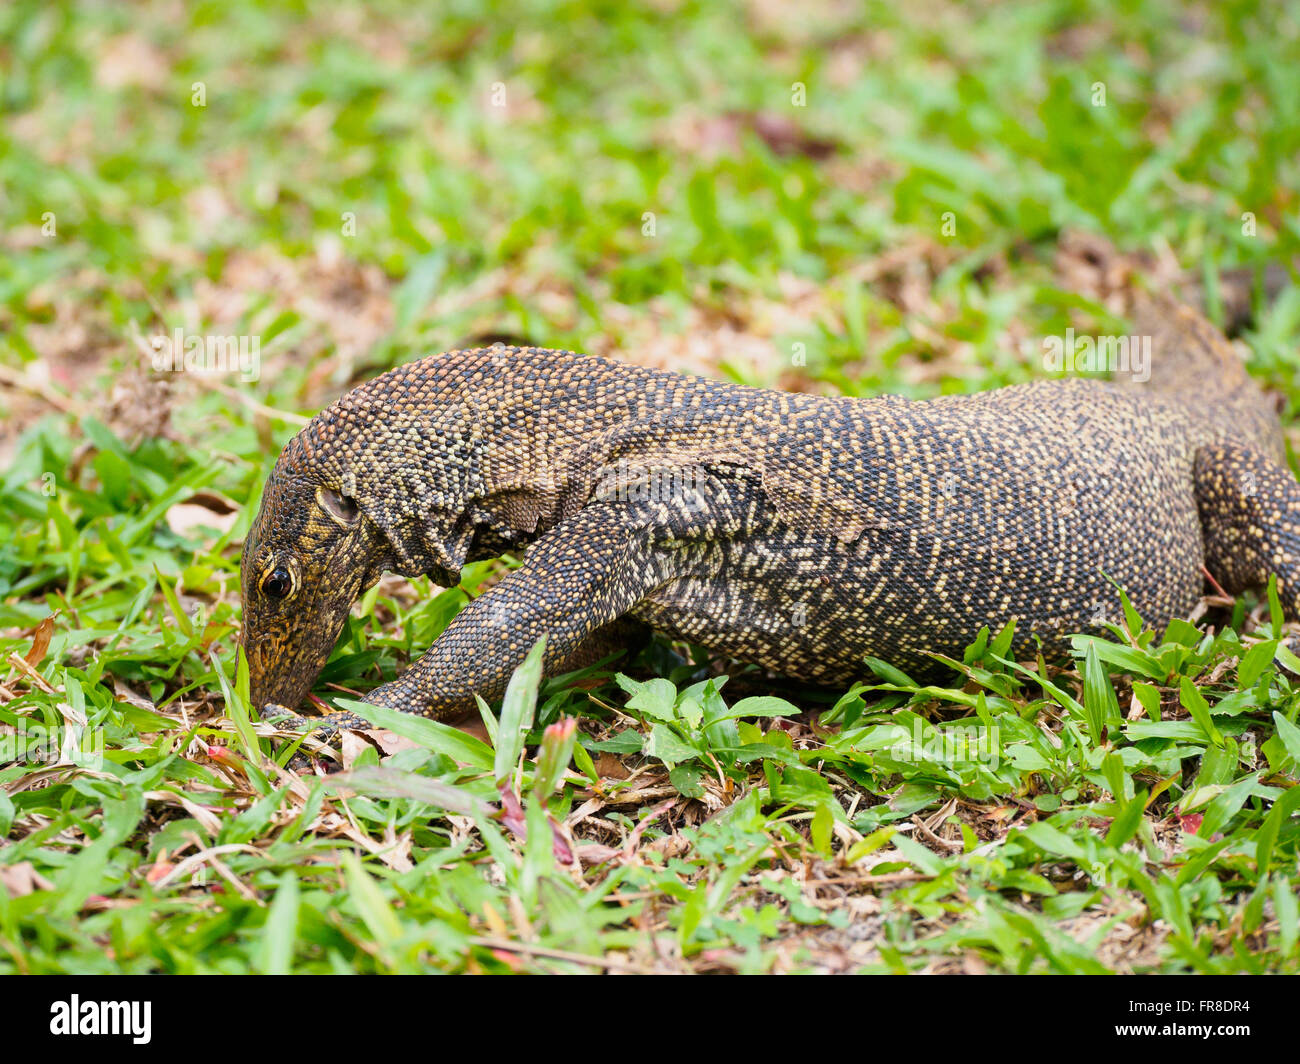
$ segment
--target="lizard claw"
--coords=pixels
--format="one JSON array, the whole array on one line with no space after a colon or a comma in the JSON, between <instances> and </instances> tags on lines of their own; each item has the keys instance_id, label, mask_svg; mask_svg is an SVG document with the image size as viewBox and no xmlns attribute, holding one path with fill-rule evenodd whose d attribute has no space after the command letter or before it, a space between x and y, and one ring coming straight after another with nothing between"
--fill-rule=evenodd
<instances>
[{"instance_id":1,"label":"lizard claw","mask_svg":"<svg viewBox=\"0 0 1300 1064\"><path fill-rule=\"evenodd\" d=\"M261 719L284 731L314 733L313 738L323 744L332 742L338 738L341 729L362 730L375 726L357 715L344 711L335 711L316 717L306 717L296 713L281 704L268 703L261 708ZM289 768L301 772L310 767L310 755L300 749L288 763Z\"/></svg>"},{"instance_id":2,"label":"lizard claw","mask_svg":"<svg viewBox=\"0 0 1300 1064\"><path fill-rule=\"evenodd\" d=\"M312 726L314 722L294 712L281 704L268 703L261 707L259 715L262 721L274 725L279 731L299 731ZM310 772L313 764L313 759L306 751L299 749L284 766L289 770L302 774Z\"/></svg>"},{"instance_id":3,"label":"lizard claw","mask_svg":"<svg viewBox=\"0 0 1300 1064\"><path fill-rule=\"evenodd\" d=\"M262 708L261 715L263 721L274 724L284 730L303 730L316 731L323 730L332 735L340 729L364 730L376 727L372 723L357 715L346 711L333 711L320 716L310 717L300 715L282 705L269 703Z\"/></svg>"},{"instance_id":4,"label":"lizard claw","mask_svg":"<svg viewBox=\"0 0 1300 1064\"><path fill-rule=\"evenodd\" d=\"M310 720L296 713L282 705L274 703L268 703L260 709L260 717L264 722L271 723L284 730L298 729L313 724Z\"/></svg>"}]
</instances>

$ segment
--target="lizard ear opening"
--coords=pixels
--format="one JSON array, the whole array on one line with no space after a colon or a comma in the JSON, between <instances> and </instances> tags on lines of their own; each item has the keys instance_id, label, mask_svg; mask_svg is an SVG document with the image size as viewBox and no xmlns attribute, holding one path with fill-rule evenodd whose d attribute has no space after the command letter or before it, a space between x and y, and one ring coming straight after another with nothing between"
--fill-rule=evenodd
<instances>
[{"instance_id":1,"label":"lizard ear opening","mask_svg":"<svg viewBox=\"0 0 1300 1064\"><path fill-rule=\"evenodd\" d=\"M360 512L355 500L344 496L324 486L319 486L316 491L316 501L321 507L336 523L345 528L352 527L357 522Z\"/></svg>"}]
</instances>

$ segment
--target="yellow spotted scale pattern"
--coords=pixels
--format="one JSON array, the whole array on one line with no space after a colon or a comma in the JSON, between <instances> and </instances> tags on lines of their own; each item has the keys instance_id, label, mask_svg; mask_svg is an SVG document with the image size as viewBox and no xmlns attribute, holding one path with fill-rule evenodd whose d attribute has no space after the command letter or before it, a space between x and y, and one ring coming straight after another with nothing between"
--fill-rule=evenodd
<instances>
[{"instance_id":1,"label":"yellow spotted scale pattern","mask_svg":"<svg viewBox=\"0 0 1300 1064\"><path fill-rule=\"evenodd\" d=\"M1048 380L978 394L919 401L825 397L743 387L559 351L502 347L448 352L412 362L361 385L315 417L284 449L270 476L242 558L243 637L255 705L281 713L307 696L357 596L387 570L451 585L464 563L525 549L522 566L466 606L422 657L368 699L400 710L451 720L501 695L513 670L544 633L549 674L593 658L635 628L651 628L802 680L838 685L864 675L868 655L924 676L935 668L934 652L957 657L981 629L1016 622L1015 652L1061 656L1073 632L1096 631L1119 615L1118 585L1150 623L1189 613L1203 591L1205 570L1233 593L1278 577L1288 615L1300 615L1300 488L1285 465L1275 404L1253 384L1226 340L1194 312L1157 299L1140 307L1139 332L1152 336L1151 380L1139 385L1080 379ZM313 724L364 726L346 713L312 720Z\"/></svg>"}]
</instances>

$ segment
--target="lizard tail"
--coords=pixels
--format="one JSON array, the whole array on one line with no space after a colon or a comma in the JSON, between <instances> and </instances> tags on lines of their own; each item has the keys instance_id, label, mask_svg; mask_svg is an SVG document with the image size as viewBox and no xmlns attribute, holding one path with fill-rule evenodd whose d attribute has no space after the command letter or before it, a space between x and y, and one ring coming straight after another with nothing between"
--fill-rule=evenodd
<instances>
[{"instance_id":1,"label":"lizard tail","mask_svg":"<svg viewBox=\"0 0 1300 1064\"><path fill-rule=\"evenodd\" d=\"M1135 300L1133 315L1137 335L1128 339L1149 357L1145 385L1157 391L1174 395L1195 395L1201 400L1235 396L1242 388L1255 389L1240 358L1228 340L1200 313L1165 296L1142 295Z\"/></svg>"},{"instance_id":2,"label":"lizard tail","mask_svg":"<svg viewBox=\"0 0 1300 1064\"><path fill-rule=\"evenodd\" d=\"M1165 296L1141 295L1134 300L1133 317L1137 334L1129 338L1130 348L1142 353L1135 366L1143 372L1129 376L1137 386L1169 398L1181 408L1192 411L1211 439L1233 439L1253 445L1259 452L1279 459L1284 451L1277 399L1263 390L1250 376L1241 357L1223 334L1200 313Z\"/></svg>"}]
</instances>

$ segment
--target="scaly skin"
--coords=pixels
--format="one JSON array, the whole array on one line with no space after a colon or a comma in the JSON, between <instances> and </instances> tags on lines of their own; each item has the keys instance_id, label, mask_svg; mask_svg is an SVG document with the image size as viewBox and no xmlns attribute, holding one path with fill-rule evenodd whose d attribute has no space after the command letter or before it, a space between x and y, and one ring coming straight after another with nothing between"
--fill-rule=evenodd
<instances>
[{"instance_id":1,"label":"scaly skin","mask_svg":"<svg viewBox=\"0 0 1300 1064\"><path fill-rule=\"evenodd\" d=\"M760 390L543 349L498 348L444 353L400 367L354 389L318 415L285 447L269 479L242 558L243 634L256 706L298 706L324 664L355 598L386 570L451 584L464 564L528 546L523 565L466 607L422 658L367 699L400 710L449 720L501 695L512 671L544 633L548 674L593 653L594 642L628 619L796 678L837 685L863 675L866 654L923 674L933 669L932 651L957 657L980 629L1017 621L1014 651L1063 655L1070 632L1095 630L1117 611L1116 581L1150 623L1189 613L1202 593L1204 566L1234 593L1278 575L1288 615L1300 616L1300 488L1285 466L1277 415L1218 333L1192 311L1152 302L1138 331L1153 335L1152 380L1141 387L1072 378L927 401L833 398ZM311 720L331 728L368 726L346 713Z\"/></svg>"}]
</instances>

